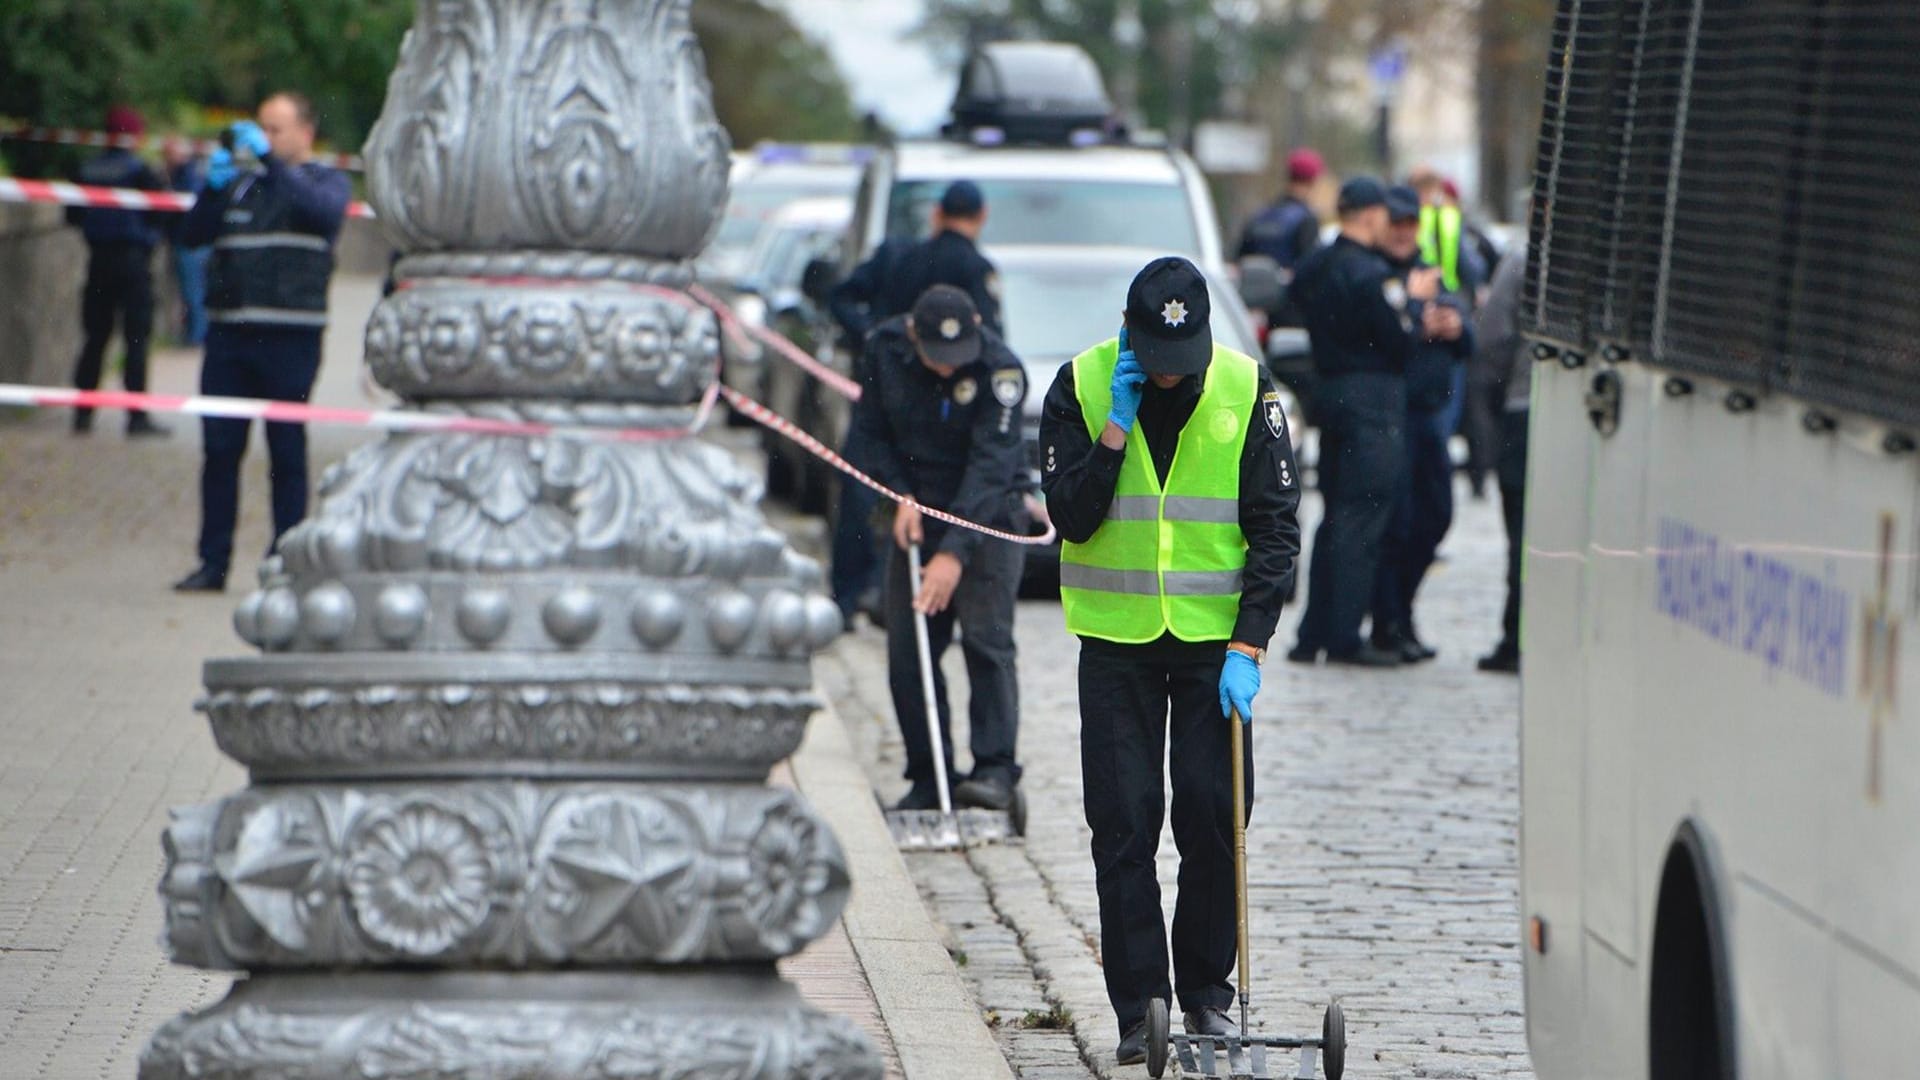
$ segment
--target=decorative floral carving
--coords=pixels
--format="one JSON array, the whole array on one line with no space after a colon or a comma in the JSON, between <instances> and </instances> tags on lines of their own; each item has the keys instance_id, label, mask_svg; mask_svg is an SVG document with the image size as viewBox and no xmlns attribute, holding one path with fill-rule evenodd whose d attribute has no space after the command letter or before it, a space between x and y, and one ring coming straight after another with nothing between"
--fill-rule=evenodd
<instances>
[{"instance_id":1,"label":"decorative floral carving","mask_svg":"<svg viewBox=\"0 0 1920 1080\"><path fill-rule=\"evenodd\" d=\"M819 822L792 805L778 807L764 817L748 849L748 874L742 896L751 922L762 930L761 942L769 949L780 954L795 951L804 943L794 937L794 930L821 926L822 902L834 885L836 867L823 857Z\"/></svg>"},{"instance_id":2,"label":"decorative floral carving","mask_svg":"<svg viewBox=\"0 0 1920 1080\"><path fill-rule=\"evenodd\" d=\"M562 284L509 289L464 283L441 283L398 292L380 302L368 324L365 340L368 365L381 384L410 398L473 398L520 394L691 405L712 377L719 343L717 323L710 312L669 296L625 286L596 287Z\"/></svg>"},{"instance_id":3,"label":"decorative floral carving","mask_svg":"<svg viewBox=\"0 0 1920 1080\"><path fill-rule=\"evenodd\" d=\"M694 981L677 1001L616 1004L590 1000L519 1004L449 1001L365 1005L325 1002L295 1012L230 1002L170 1022L157 1033L140 1060L140 1080L234 1080L249 1076L279 1080L329 1080L349 1076L378 1080L445 1080L450 1077L485 1076L492 1080L708 1080L880 1080L884 1072L864 1035L848 1021L789 1004L772 1007ZM636 998L658 987L636 985Z\"/></svg>"},{"instance_id":4,"label":"decorative floral carving","mask_svg":"<svg viewBox=\"0 0 1920 1080\"><path fill-rule=\"evenodd\" d=\"M518 0L424 1L388 86L388 104L366 143L370 196L390 237L406 251L578 248L678 260L700 250L716 224L726 191L729 141L712 114L706 77L688 22L686 0L596 5Z\"/></svg>"},{"instance_id":5,"label":"decorative floral carving","mask_svg":"<svg viewBox=\"0 0 1920 1080\"><path fill-rule=\"evenodd\" d=\"M290 785L247 791L215 805L176 815L166 841L169 947L176 960L209 968L334 966L353 963L532 966L765 961L792 954L832 927L849 891L844 855L829 833L790 791L742 786L709 790L668 784L605 790L591 786L469 782L412 787L412 794L390 794L376 788Z\"/></svg>"},{"instance_id":6,"label":"decorative floral carving","mask_svg":"<svg viewBox=\"0 0 1920 1080\"><path fill-rule=\"evenodd\" d=\"M538 761L550 772L575 762L596 771L625 767L658 771L694 763L710 769L737 769L742 778L756 776L796 750L818 701L810 692L772 688L756 691L610 683L379 685L350 688L214 690L202 703L221 749L250 768L281 777L307 769L416 772L422 764Z\"/></svg>"},{"instance_id":7,"label":"decorative floral carving","mask_svg":"<svg viewBox=\"0 0 1920 1080\"><path fill-rule=\"evenodd\" d=\"M345 882L359 925L369 937L407 956L429 958L441 954L477 930L488 912L493 871L479 826L473 820L425 801L416 801L388 811L376 812L363 819L350 838L346 854Z\"/></svg>"}]
</instances>

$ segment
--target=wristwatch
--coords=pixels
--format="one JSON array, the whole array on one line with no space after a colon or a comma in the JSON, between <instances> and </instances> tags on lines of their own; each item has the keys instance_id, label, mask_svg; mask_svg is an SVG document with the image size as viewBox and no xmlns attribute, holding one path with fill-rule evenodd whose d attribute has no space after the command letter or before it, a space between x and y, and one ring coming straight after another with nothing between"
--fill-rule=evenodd
<instances>
[{"instance_id":1,"label":"wristwatch","mask_svg":"<svg viewBox=\"0 0 1920 1080\"><path fill-rule=\"evenodd\" d=\"M1263 664L1266 656L1266 649L1255 647L1238 641L1228 644L1229 650L1239 652L1252 658L1257 665Z\"/></svg>"}]
</instances>

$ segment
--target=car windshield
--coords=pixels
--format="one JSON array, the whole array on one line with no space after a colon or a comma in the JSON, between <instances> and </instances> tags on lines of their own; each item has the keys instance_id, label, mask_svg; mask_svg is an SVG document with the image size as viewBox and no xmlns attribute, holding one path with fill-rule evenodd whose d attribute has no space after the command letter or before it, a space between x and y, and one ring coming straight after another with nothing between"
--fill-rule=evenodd
<instances>
[{"instance_id":1,"label":"car windshield","mask_svg":"<svg viewBox=\"0 0 1920 1080\"><path fill-rule=\"evenodd\" d=\"M1197 257L1201 255L1199 234L1184 190L1178 184L1059 179L979 180L988 209L982 244L1126 245ZM930 215L950 180L901 180L892 188L887 235L923 237L929 230Z\"/></svg>"},{"instance_id":2,"label":"car windshield","mask_svg":"<svg viewBox=\"0 0 1920 1080\"><path fill-rule=\"evenodd\" d=\"M1021 359L1037 369L1042 365L1055 365L1118 333L1126 294L1137 268L1073 265L1026 267L1013 264L1000 267L1002 314L1008 344ZM1217 306L1211 323L1218 343L1245 353L1249 347L1223 309ZM1034 380L1051 376L1052 368L1033 371ZM1222 287L1210 281L1210 292Z\"/></svg>"},{"instance_id":3,"label":"car windshield","mask_svg":"<svg viewBox=\"0 0 1920 1080\"><path fill-rule=\"evenodd\" d=\"M748 181L735 184L732 188L722 225L709 249L742 249L750 246L778 210L791 203L804 198L843 194L847 185L823 179L813 183L797 182Z\"/></svg>"},{"instance_id":4,"label":"car windshield","mask_svg":"<svg viewBox=\"0 0 1920 1080\"><path fill-rule=\"evenodd\" d=\"M838 238L838 234L809 226L780 228L763 241L760 258L751 271L758 283L768 289L792 288L798 285L809 262L830 253Z\"/></svg>"}]
</instances>

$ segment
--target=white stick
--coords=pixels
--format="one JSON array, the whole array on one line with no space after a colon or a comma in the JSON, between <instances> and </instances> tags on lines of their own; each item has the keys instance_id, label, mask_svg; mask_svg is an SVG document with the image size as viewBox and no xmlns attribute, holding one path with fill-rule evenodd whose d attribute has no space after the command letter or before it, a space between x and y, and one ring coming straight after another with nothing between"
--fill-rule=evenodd
<instances>
[{"instance_id":1,"label":"white stick","mask_svg":"<svg viewBox=\"0 0 1920 1080\"><path fill-rule=\"evenodd\" d=\"M953 813L946 769L946 756L934 689L933 672L927 618L916 606L922 589L922 567L919 543L909 544L911 597L915 603L914 614L919 667L924 697L924 705L934 761L935 775L941 813L948 816Z\"/></svg>"}]
</instances>

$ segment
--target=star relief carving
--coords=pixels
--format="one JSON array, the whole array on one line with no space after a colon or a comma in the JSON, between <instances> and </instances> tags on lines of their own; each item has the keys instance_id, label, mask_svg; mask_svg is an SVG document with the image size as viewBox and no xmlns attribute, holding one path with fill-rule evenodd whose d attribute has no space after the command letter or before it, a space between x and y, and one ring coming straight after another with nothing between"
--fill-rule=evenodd
<instances>
[{"instance_id":1,"label":"star relief carving","mask_svg":"<svg viewBox=\"0 0 1920 1080\"><path fill-rule=\"evenodd\" d=\"M1166 325L1171 328L1176 328L1184 325L1188 311L1182 300L1172 299L1163 307L1162 316Z\"/></svg>"},{"instance_id":2,"label":"star relief carving","mask_svg":"<svg viewBox=\"0 0 1920 1080\"><path fill-rule=\"evenodd\" d=\"M677 919L664 884L693 864L697 857L697 844L664 808L635 806L609 800L576 809L559 829L549 859L548 886L553 890L547 913L562 937L573 943L591 942L616 923L629 920L642 937L659 947L671 944Z\"/></svg>"}]
</instances>

